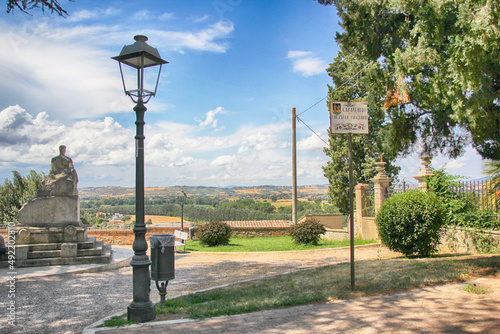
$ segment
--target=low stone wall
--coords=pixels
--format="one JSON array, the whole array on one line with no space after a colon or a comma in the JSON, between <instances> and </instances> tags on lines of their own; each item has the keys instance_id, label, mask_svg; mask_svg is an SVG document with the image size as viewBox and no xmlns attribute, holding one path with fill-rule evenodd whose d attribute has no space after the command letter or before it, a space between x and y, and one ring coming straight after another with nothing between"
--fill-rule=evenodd
<instances>
[{"instance_id":1,"label":"low stone wall","mask_svg":"<svg viewBox=\"0 0 500 334\"><path fill-rule=\"evenodd\" d=\"M460 252L472 252L470 253L489 251L500 251L500 231L479 231L472 229L457 227L451 227L446 227L442 230L440 249L441 251Z\"/></svg>"},{"instance_id":2,"label":"low stone wall","mask_svg":"<svg viewBox=\"0 0 500 334\"><path fill-rule=\"evenodd\" d=\"M334 241L338 241L349 240L350 238L349 233L347 229L327 229L326 234L321 237L324 239Z\"/></svg>"},{"instance_id":3,"label":"low stone wall","mask_svg":"<svg viewBox=\"0 0 500 334\"><path fill-rule=\"evenodd\" d=\"M343 229L343 215L341 214L319 214L317 215L311 214L307 215L306 215L299 219L299 223L304 221L308 219L314 219L318 221L319 223L323 225L328 229L340 230Z\"/></svg>"},{"instance_id":4,"label":"low stone wall","mask_svg":"<svg viewBox=\"0 0 500 334\"><path fill-rule=\"evenodd\" d=\"M87 235L90 237L95 236L99 240L103 240L106 244L119 245L132 245L134 238L134 234L132 230L88 230ZM281 227L251 228L247 227L233 227L232 230L233 231L232 236L237 237L267 237L288 235L289 228ZM149 240L149 235L166 234L174 234L174 231L180 229L177 227L147 227L146 240ZM196 237L198 228L195 227L194 236L195 234L194 240ZM188 232L186 228L184 232Z\"/></svg>"}]
</instances>

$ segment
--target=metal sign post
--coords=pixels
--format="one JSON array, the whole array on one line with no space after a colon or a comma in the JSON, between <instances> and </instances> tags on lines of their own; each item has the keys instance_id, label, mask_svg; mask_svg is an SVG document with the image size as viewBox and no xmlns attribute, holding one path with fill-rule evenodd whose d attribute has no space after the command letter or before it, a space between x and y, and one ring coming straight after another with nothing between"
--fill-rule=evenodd
<instances>
[{"instance_id":1,"label":"metal sign post","mask_svg":"<svg viewBox=\"0 0 500 334\"><path fill-rule=\"evenodd\" d=\"M368 110L366 102L332 102L330 108L331 133L340 134L348 134L348 149L349 171L349 203L350 207L349 211L350 247L351 281L351 290L355 290L355 264L354 241L354 219L353 196L354 180L353 176L352 155L352 134L368 134Z\"/></svg>"}]
</instances>

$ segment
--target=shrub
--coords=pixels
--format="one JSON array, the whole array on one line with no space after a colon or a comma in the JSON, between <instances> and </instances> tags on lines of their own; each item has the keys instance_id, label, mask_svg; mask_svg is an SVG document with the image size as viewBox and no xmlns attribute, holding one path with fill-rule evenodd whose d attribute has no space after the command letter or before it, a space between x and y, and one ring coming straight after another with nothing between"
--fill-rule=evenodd
<instances>
[{"instance_id":1,"label":"shrub","mask_svg":"<svg viewBox=\"0 0 500 334\"><path fill-rule=\"evenodd\" d=\"M199 238L201 243L210 247L220 245L225 245L229 244L229 242L232 232L231 228L228 224L221 222L210 222L210 223L202 225L199 232Z\"/></svg>"},{"instance_id":2,"label":"shrub","mask_svg":"<svg viewBox=\"0 0 500 334\"><path fill-rule=\"evenodd\" d=\"M427 257L436 252L439 242L440 230L446 219L446 214L444 205L435 194L422 192L417 190L407 191L407 192L394 195L385 201L377 215L376 222L381 240L389 249L403 253L406 257Z\"/></svg>"},{"instance_id":3,"label":"shrub","mask_svg":"<svg viewBox=\"0 0 500 334\"><path fill-rule=\"evenodd\" d=\"M292 225L289 232L291 236L295 243L300 244L310 244L317 245L322 235L326 233L326 230L324 226L320 224L317 220L313 219L306 219L305 221Z\"/></svg>"}]
</instances>

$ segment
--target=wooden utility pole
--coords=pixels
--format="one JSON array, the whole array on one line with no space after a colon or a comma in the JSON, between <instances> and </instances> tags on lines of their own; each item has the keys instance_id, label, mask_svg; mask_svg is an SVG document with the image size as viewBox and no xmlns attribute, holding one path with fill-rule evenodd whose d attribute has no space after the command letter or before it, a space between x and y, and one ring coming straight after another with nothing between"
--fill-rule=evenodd
<instances>
[{"instance_id":1,"label":"wooden utility pole","mask_svg":"<svg viewBox=\"0 0 500 334\"><path fill-rule=\"evenodd\" d=\"M295 224L297 223L297 173L296 150L296 108L292 108L292 223Z\"/></svg>"}]
</instances>

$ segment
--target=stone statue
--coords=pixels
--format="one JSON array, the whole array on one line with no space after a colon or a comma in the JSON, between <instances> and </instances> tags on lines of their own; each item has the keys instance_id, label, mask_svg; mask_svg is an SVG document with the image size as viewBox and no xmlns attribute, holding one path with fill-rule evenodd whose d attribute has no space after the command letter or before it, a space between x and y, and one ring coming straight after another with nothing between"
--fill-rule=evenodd
<instances>
[{"instance_id":1,"label":"stone statue","mask_svg":"<svg viewBox=\"0 0 500 334\"><path fill-rule=\"evenodd\" d=\"M78 177L71 158L65 156L66 150L66 146L62 145L59 148L60 154L51 160L51 167L49 173L42 182L37 197L60 196L78 196L77 184L78 182Z\"/></svg>"},{"instance_id":2,"label":"stone statue","mask_svg":"<svg viewBox=\"0 0 500 334\"><path fill-rule=\"evenodd\" d=\"M16 267L101 263L110 263L111 257L111 247L102 245L93 238L87 238L87 230L80 220L80 208L77 188L78 178L72 160L65 155L66 147L62 145L59 148L60 154L52 159L49 173L42 182L37 196L24 203L19 212L19 223L15 226L16 256ZM0 239L0 254L2 249Z\"/></svg>"},{"instance_id":3,"label":"stone statue","mask_svg":"<svg viewBox=\"0 0 500 334\"><path fill-rule=\"evenodd\" d=\"M59 148L60 154L51 159L51 165L49 173L43 180L36 197L30 200L23 205L19 212L19 224L27 226L48 228L59 227L65 227L69 225L76 227L81 227L78 192L77 188L78 178L72 161L69 157L65 156L66 150L66 146L62 145Z\"/></svg>"}]
</instances>

